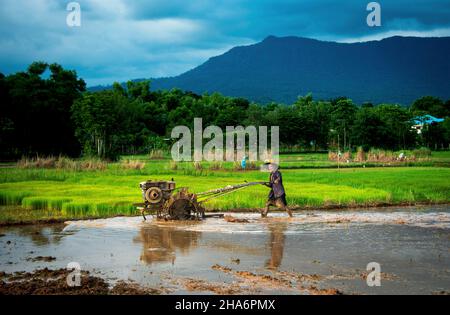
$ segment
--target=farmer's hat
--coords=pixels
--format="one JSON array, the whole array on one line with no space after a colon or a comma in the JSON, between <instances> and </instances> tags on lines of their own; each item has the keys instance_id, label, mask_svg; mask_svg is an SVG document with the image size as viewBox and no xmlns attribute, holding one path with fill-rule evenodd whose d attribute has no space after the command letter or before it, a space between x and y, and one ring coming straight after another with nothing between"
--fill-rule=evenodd
<instances>
[{"instance_id":1,"label":"farmer's hat","mask_svg":"<svg viewBox=\"0 0 450 315\"><path fill-rule=\"evenodd\" d=\"M267 168L269 165L273 165L272 166L274 169L274 171L278 170L279 166L279 165L273 162L274 161L270 159L266 159L264 162L264 164Z\"/></svg>"}]
</instances>

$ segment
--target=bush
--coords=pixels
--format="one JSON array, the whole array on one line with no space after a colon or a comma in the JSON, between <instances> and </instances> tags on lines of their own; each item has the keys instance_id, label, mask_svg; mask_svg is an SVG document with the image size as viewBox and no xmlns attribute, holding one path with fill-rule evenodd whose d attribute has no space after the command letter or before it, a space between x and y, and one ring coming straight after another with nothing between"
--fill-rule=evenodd
<instances>
[{"instance_id":1,"label":"bush","mask_svg":"<svg viewBox=\"0 0 450 315\"><path fill-rule=\"evenodd\" d=\"M85 170L105 170L107 167L108 163L99 159L91 158L92 159L88 159L80 161L80 169Z\"/></svg>"},{"instance_id":2,"label":"bush","mask_svg":"<svg viewBox=\"0 0 450 315\"><path fill-rule=\"evenodd\" d=\"M392 162L397 160L397 155L392 152L393 151L388 151L376 149L372 149L368 152L367 157L367 161L372 162Z\"/></svg>"},{"instance_id":3,"label":"bush","mask_svg":"<svg viewBox=\"0 0 450 315\"><path fill-rule=\"evenodd\" d=\"M60 156L57 160L55 164L55 168L60 169L65 169L78 170L80 166L79 163L78 163L72 159L66 157Z\"/></svg>"},{"instance_id":4,"label":"bush","mask_svg":"<svg viewBox=\"0 0 450 315\"><path fill-rule=\"evenodd\" d=\"M339 156L338 157L338 153L330 151L329 151L328 155L328 159L331 161L333 161L346 162L347 160L350 161L352 156L351 153L352 152L345 152Z\"/></svg>"},{"instance_id":5,"label":"bush","mask_svg":"<svg viewBox=\"0 0 450 315\"><path fill-rule=\"evenodd\" d=\"M358 147L358 148L355 159L353 159L357 162L364 162L366 159L366 154L363 148L362 147Z\"/></svg>"},{"instance_id":6,"label":"bush","mask_svg":"<svg viewBox=\"0 0 450 315\"><path fill-rule=\"evenodd\" d=\"M29 159L31 158L22 157L22 159L17 162L17 167L22 168L48 168L48 169L57 167L56 166L56 161L58 160L54 157L42 157L36 156L38 157Z\"/></svg>"},{"instance_id":7,"label":"bush","mask_svg":"<svg viewBox=\"0 0 450 315\"><path fill-rule=\"evenodd\" d=\"M16 164L18 168L29 169L35 168L54 169L60 169L77 171L78 170L103 170L107 168L107 162L95 158L91 159L87 159L79 161L75 160L63 156L57 157L44 157L28 158L24 157L20 160Z\"/></svg>"}]
</instances>

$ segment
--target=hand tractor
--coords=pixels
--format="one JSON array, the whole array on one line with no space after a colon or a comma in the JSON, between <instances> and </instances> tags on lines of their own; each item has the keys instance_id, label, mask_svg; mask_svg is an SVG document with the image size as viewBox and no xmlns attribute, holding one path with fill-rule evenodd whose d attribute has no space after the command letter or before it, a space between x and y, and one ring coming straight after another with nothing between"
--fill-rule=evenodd
<instances>
[{"instance_id":1,"label":"hand tractor","mask_svg":"<svg viewBox=\"0 0 450 315\"><path fill-rule=\"evenodd\" d=\"M154 181L150 180L140 183L140 188L142 192L143 203L134 204L140 211L146 221L145 212L156 212L157 219L172 220L200 220L207 217L205 213L204 203L210 200L239 190L250 186L264 184L264 182L251 182L235 185L230 185L225 187L198 193L190 193L186 187L176 188L176 184L173 180L169 181Z\"/></svg>"}]
</instances>

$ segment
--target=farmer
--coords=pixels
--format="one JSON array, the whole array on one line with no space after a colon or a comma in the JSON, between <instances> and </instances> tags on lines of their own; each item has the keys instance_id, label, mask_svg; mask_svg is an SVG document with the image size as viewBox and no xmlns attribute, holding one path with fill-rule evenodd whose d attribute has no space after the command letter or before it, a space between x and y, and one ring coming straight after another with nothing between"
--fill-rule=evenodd
<instances>
[{"instance_id":1,"label":"farmer","mask_svg":"<svg viewBox=\"0 0 450 315\"><path fill-rule=\"evenodd\" d=\"M282 181L282 177L281 173L278 169L278 165L270 161L266 161L265 164L268 165L268 170L270 171L270 175L269 182L264 184L270 188L271 188L266 205L266 208L262 210L261 215L263 218L267 216L270 206L275 206L283 210L287 211L288 215L292 218L292 212L287 206L286 197L284 187Z\"/></svg>"}]
</instances>

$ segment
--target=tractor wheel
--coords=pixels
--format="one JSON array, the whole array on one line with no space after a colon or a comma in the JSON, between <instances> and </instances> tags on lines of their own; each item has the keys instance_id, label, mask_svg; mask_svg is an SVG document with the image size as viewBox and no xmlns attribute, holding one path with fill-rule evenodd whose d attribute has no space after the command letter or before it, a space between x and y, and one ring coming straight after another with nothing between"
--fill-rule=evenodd
<instances>
[{"instance_id":1,"label":"tractor wheel","mask_svg":"<svg viewBox=\"0 0 450 315\"><path fill-rule=\"evenodd\" d=\"M199 219L203 218L204 211L202 207L195 201L186 196L177 196L171 200L166 204L164 209L165 219L174 220L186 220Z\"/></svg>"},{"instance_id":2,"label":"tractor wheel","mask_svg":"<svg viewBox=\"0 0 450 315\"><path fill-rule=\"evenodd\" d=\"M191 201L187 198L177 198L173 200L173 202L168 206L167 213L168 215L171 220L186 220L191 219L192 215L191 215L194 210L195 212L195 208Z\"/></svg>"}]
</instances>

